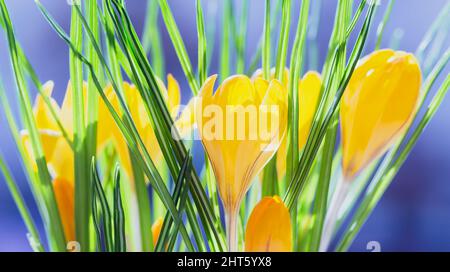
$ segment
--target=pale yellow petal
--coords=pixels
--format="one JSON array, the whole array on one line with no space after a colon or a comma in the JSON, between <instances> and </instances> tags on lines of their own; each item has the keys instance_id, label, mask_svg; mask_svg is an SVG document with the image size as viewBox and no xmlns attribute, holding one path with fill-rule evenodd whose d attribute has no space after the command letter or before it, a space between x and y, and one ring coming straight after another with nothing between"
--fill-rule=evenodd
<instances>
[{"instance_id":1,"label":"pale yellow petal","mask_svg":"<svg viewBox=\"0 0 450 272\"><path fill-rule=\"evenodd\" d=\"M36 98L35 103L33 109L33 113L35 118L36 124L38 129L49 130L53 130L57 131L59 128L56 121L51 113L51 111L44 99L39 93ZM53 90L54 84L52 81L49 81L42 86L43 92L48 98L52 107L57 115L61 112L58 105L54 99L51 96Z\"/></svg>"},{"instance_id":2,"label":"pale yellow petal","mask_svg":"<svg viewBox=\"0 0 450 272\"><path fill-rule=\"evenodd\" d=\"M178 112L178 108L180 104L181 96L180 91L180 87L177 81L172 75L173 74L168 74L167 78L168 84L167 88L168 92L168 98L167 103L169 111L171 114L172 118L176 117L176 116Z\"/></svg>"},{"instance_id":3,"label":"pale yellow petal","mask_svg":"<svg viewBox=\"0 0 450 272\"><path fill-rule=\"evenodd\" d=\"M318 106L322 84L320 74L311 70L310 72L306 73L302 79L299 84L299 95L298 93L299 101L299 134L298 138L299 144L299 148L302 149L306 143L311 127L313 119Z\"/></svg>"}]
</instances>

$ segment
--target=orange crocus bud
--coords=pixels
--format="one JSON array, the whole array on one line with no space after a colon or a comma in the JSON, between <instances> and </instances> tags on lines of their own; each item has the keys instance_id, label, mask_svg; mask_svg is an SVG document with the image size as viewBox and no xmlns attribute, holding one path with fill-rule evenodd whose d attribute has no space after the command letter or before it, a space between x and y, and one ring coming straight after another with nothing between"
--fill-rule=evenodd
<instances>
[{"instance_id":1,"label":"orange crocus bud","mask_svg":"<svg viewBox=\"0 0 450 272\"><path fill-rule=\"evenodd\" d=\"M265 197L256 205L251 214L248 221L245 234L245 251L250 252L288 252L292 250L292 236L290 215L288 210L278 195L273 197Z\"/></svg>"}]
</instances>

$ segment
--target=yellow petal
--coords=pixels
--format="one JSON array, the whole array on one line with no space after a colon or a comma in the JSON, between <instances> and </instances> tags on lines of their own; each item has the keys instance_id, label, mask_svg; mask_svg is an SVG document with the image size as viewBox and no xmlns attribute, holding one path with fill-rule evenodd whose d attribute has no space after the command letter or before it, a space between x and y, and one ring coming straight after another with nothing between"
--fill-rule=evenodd
<instances>
[{"instance_id":1,"label":"yellow petal","mask_svg":"<svg viewBox=\"0 0 450 272\"><path fill-rule=\"evenodd\" d=\"M178 112L178 108L180 104L180 88L178 83L174 77L169 73L167 77L168 84L167 88L168 92L168 98L167 103L169 111L171 114L172 118L176 117L176 116Z\"/></svg>"},{"instance_id":2,"label":"yellow petal","mask_svg":"<svg viewBox=\"0 0 450 272\"><path fill-rule=\"evenodd\" d=\"M191 133L194 128L195 124L195 102L197 98L198 97L193 97L188 103L187 105L182 111L179 118L175 121L175 127L176 127L181 138L184 138Z\"/></svg>"},{"instance_id":3,"label":"yellow petal","mask_svg":"<svg viewBox=\"0 0 450 272\"><path fill-rule=\"evenodd\" d=\"M199 93L196 97L191 98L187 105L182 111L179 118L175 121L175 125L181 138L184 138L191 133L195 126L196 122L196 109L199 105L200 100L205 99L205 103L212 96L214 83L217 76L210 76L206 81L204 85L201 89Z\"/></svg>"},{"instance_id":4,"label":"yellow petal","mask_svg":"<svg viewBox=\"0 0 450 272\"><path fill-rule=\"evenodd\" d=\"M363 59L359 64L351 78L341 101L340 114L343 151L343 169L345 178L350 180L363 168L376 158L382 155L402 134L409 125L411 118L415 111L419 96L422 76L419 65L414 55L403 52L386 49L376 51Z\"/></svg>"},{"instance_id":5,"label":"yellow petal","mask_svg":"<svg viewBox=\"0 0 450 272\"><path fill-rule=\"evenodd\" d=\"M322 84L320 74L311 70L310 72L306 73L302 79L299 84L299 95L298 93L299 101L299 134L298 138L299 142L299 148L302 149L306 143L311 127L314 116L317 109L318 104L320 96L321 84Z\"/></svg>"},{"instance_id":6,"label":"yellow petal","mask_svg":"<svg viewBox=\"0 0 450 272\"><path fill-rule=\"evenodd\" d=\"M60 132L52 130L47 130L41 129L43 130L39 130L39 134L41 143L46 160L48 163L51 159L55 150L57 143L62 136ZM30 137L28 131L24 130L21 133L21 138L23 146L28 158L32 165L34 170L37 171L37 166L35 161L36 159L34 155Z\"/></svg>"},{"instance_id":7,"label":"yellow petal","mask_svg":"<svg viewBox=\"0 0 450 272\"><path fill-rule=\"evenodd\" d=\"M288 88L289 78L289 69L285 67L283 71L282 79L282 83L285 87L286 89ZM252 79L261 78L263 78L263 70L261 69L257 69L259 70L256 70L252 77ZM276 69L274 66L270 71L270 79L275 79L275 73Z\"/></svg>"},{"instance_id":8,"label":"yellow petal","mask_svg":"<svg viewBox=\"0 0 450 272\"><path fill-rule=\"evenodd\" d=\"M53 182L53 187L58 208L61 220L63 225L64 231L65 236L67 241L75 241L75 235L74 198L74 188L73 183L63 179L55 179Z\"/></svg>"},{"instance_id":9,"label":"yellow petal","mask_svg":"<svg viewBox=\"0 0 450 272\"><path fill-rule=\"evenodd\" d=\"M48 162L49 165L52 170L55 179L61 179L65 180L69 182L73 182L75 178L74 173L74 155L73 151L68 143L64 137L58 137L53 153Z\"/></svg>"},{"instance_id":10,"label":"yellow petal","mask_svg":"<svg viewBox=\"0 0 450 272\"><path fill-rule=\"evenodd\" d=\"M255 103L255 99L257 98L257 94L253 84L251 80L247 76L241 75L237 75L229 77L225 80L218 90L214 96L217 98L216 102L222 106L231 105L246 105L250 104Z\"/></svg>"},{"instance_id":11,"label":"yellow petal","mask_svg":"<svg viewBox=\"0 0 450 272\"><path fill-rule=\"evenodd\" d=\"M246 227L245 238L245 252L288 252L292 250L292 237L290 216L287 208L278 196L272 197L264 197L254 208L250 216Z\"/></svg>"},{"instance_id":12,"label":"yellow petal","mask_svg":"<svg viewBox=\"0 0 450 272\"><path fill-rule=\"evenodd\" d=\"M45 102L43 97L39 93L36 98L35 103L33 108L33 112L38 129L47 130L51 130L55 131L59 130L59 128L51 113L51 111ZM60 110L55 100L51 96L53 90L54 84L52 81L49 81L42 86L44 94L48 97L52 106L55 110L58 115Z\"/></svg>"},{"instance_id":13,"label":"yellow petal","mask_svg":"<svg viewBox=\"0 0 450 272\"><path fill-rule=\"evenodd\" d=\"M67 87L64 99L61 108L61 121L69 135L69 137L72 137L73 131L73 96L72 85L70 81L69 80ZM87 100L87 83L83 81L82 89L84 106L85 112L84 114L86 115L87 103L86 98Z\"/></svg>"},{"instance_id":14,"label":"yellow petal","mask_svg":"<svg viewBox=\"0 0 450 272\"><path fill-rule=\"evenodd\" d=\"M152 226L151 230L152 232L153 241L153 245L156 246L162 228L163 222L163 218L161 217L157 219Z\"/></svg>"}]
</instances>

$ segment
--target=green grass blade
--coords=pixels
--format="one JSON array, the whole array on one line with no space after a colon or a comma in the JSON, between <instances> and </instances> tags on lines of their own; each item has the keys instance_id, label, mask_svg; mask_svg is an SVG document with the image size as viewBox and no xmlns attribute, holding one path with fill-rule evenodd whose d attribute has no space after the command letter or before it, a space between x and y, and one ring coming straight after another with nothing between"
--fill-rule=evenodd
<instances>
[{"instance_id":1,"label":"green grass blade","mask_svg":"<svg viewBox=\"0 0 450 272\"><path fill-rule=\"evenodd\" d=\"M430 45L433 41L437 33L441 27L441 26L445 26L449 19L450 13L450 3L447 3L433 22L432 24L425 34L418 47L415 53L415 55L418 59L420 64L424 61L424 56L425 52Z\"/></svg>"},{"instance_id":2,"label":"green grass blade","mask_svg":"<svg viewBox=\"0 0 450 272\"><path fill-rule=\"evenodd\" d=\"M202 86L207 77L208 72L207 71L208 67L207 66L207 42L204 24L203 12L202 7L201 0L196 0L196 18L197 26L198 48L198 80Z\"/></svg>"},{"instance_id":3,"label":"green grass blade","mask_svg":"<svg viewBox=\"0 0 450 272\"><path fill-rule=\"evenodd\" d=\"M389 4L384 14L382 22L378 25L377 32L377 38L376 42L375 49L376 50L380 49L383 34L387 23L390 17L393 7L395 0L390 0Z\"/></svg>"},{"instance_id":4,"label":"green grass blade","mask_svg":"<svg viewBox=\"0 0 450 272\"><path fill-rule=\"evenodd\" d=\"M169 6L166 0L158 0L163 18L168 31L180 62L187 79L193 95L197 95L199 89L199 85L195 77L192 66L184 44L173 16Z\"/></svg>"},{"instance_id":5,"label":"green grass blade","mask_svg":"<svg viewBox=\"0 0 450 272\"><path fill-rule=\"evenodd\" d=\"M278 44L276 59L276 63L275 78L281 81L284 70L286 63L288 47L291 16L291 0L283 0L282 5L282 10L281 29L279 37Z\"/></svg>"},{"instance_id":6,"label":"green grass blade","mask_svg":"<svg viewBox=\"0 0 450 272\"><path fill-rule=\"evenodd\" d=\"M320 19L320 13L322 4L322 0L317 0L312 2L311 7L311 14L309 22L310 26L308 30L308 34L307 38L309 42L308 61L308 66L310 70L318 71L319 63L319 53L317 36L319 27Z\"/></svg>"},{"instance_id":7,"label":"green grass blade","mask_svg":"<svg viewBox=\"0 0 450 272\"><path fill-rule=\"evenodd\" d=\"M33 168L32 163L28 160L28 155L23 145L19 131L19 129L10 106L8 99L5 93L4 87L0 79L0 98L1 104L5 114L10 131L12 135L21 158L27 158L22 160L23 165L27 179L29 185L32 192L38 208L41 217L46 218L45 214L46 214L45 202L43 198L41 191L39 182L38 177Z\"/></svg>"},{"instance_id":8,"label":"green grass blade","mask_svg":"<svg viewBox=\"0 0 450 272\"><path fill-rule=\"evenodd\" d=\"M231 0L222 0L222 8L223 12L222 17L222 29L220 58L219 75L220 81L224 81L230 74L230 52L231 34L230 36L231 28L231 23L233 19L232 16L232 4Z\"/></svg>"},{"instance_id":9,"label":"green grass blade","mask_svg":"<svg viewBox=\"0 0 450 272\"><path fill-rule=\"evenodd\" d=\"M116 252L126 252L126 247L125 226L125 216L122 201L120 185L121 180L120 179L120 169L118 165L117 165L115 170L114 179L114 220L114 248Z\"/></svg>"},{"instance_id":10,"label":"green grass blade","mask_svg":"<svg viewBox=\"0 0 450 272\"><path fill-rule=\"evenodd\" d=\"M235 39L236 41L236 74L243 74L245 69L245 56L246 46L247 28L248 16L249 4L250 0L245 0L240 2L242 3L241 7L241 11L237 36Z\"/></svg>"},{"instance_id":11,"label":"green grass blade","mask_svg":"<svg viewBox=\"0 0 450 272\"><path fill-rule=\"evenodd\" d=\"M158 2L154 0L147 0L147 11L145 25L143 33L142 42L144 50L147 54L150 52L151 58L152 67L154 67L156 73L160 78L164 78L166 73L165 72L164 52L162 42L161 34L160 30L158 26L158 19L159 15Z\"/></svg>"},{"instance_id":12,"label":"green grass blade","mask_svg":"<svg viewBox=\"0 0 450 272\"><path fill-rule=\"evenodd\" d=\"M262 42L262 63L263 75L266 80L270 80L270 51L271 35L270 14L270 10L271 2L270 0L266 0L265 5L264 29L264 32Z\"/></svg>"},{"instance_id":13,"label":"green grass blade","mask_svg":"<svg viewBox=\"0 0 450 272\"><path fill-rule=\"evenodd\" d=\"M104 242L105 248L107 252L114 252L114 234L113 229L111 224L112 222L111 210L108 204L107 198L100 180L96 167L95 159L93 156L91 167L91 177L93 185L93 189L92 193L95 194L95 198L100 204L100 220L97 221L98 224L96 228L101 229L104 238ZM93 214L97 211L93 210Z\"/></svg>"},{"instance_id":14,"label":"green grass blade","mask_svg":"<svg viewBox=\"0 0 450 272\"><path fill-rule=\"evenodd\" d=\"M298 148L299 144L298 138L299 124L299 102L298 91L299 85L298 85L304 58L304 50L306 41L310 0L303 0L301 6L295 39L291 56L290 65L288 91L288 120L290 120L287 133L288 141L288 149L286 161L286 180L292 180L292 173L295 166L299 160L299 152Z\"/></svg>"},{"instance_id":15,"label":"green grass blade","mask_svg":"<svg viewBox=\"0 0 450 272\"><path fill-rule=\"evenodd\" d=\"M89 185L89 173L85 170L89 167L89 162L87 150L87 133L86 128L85 105L83 91L83 78L82 63L71 50L69 63L71 83L73 98L73 134L75 178L75 216L76 238L80 245L82 251L88 251L90 245L89 238L90 227L89 226L90 210L88 206L90 202ZM79 14L76 13L77 5L73 5L72 9L70 33L70 38L76 50L81 51L83 46L82 31L82 26Z\"/></svg>"},{"instance_id":16,"label":"green grass blade","mask_svg":"<svg viewBox=\"0 0 450 272\"><path fill-rule=\"evenodd\" d=\"M181 207L185 205L183 202L179 202L183 191L183 188L187 187L183 181L184 180L188 181L189 177L191 160L190 156L187 156L181 168L180 172L178 176L175 184L175 188L172 196L174 200L175 204L180 206L179 211L182 211ZM164 220L158 241L155 248L155 251L166 251L165 247L167 247L169 243L170 235L169 237L171 226L172 228L173 221L171 218L169 213L167 213ZM174 235L172 235L176 237L176 230Z\"/></svg>"},{"instance_id":17,"label":"green grass blade","mask_svg":"<svg viewBox=\"0 0 450 272\"><path fill-rule=\"evenodd\" d=\"M251 59L248 66L249 66L245 74L249 76L251 76L255 71L258 67L259 63L260 58L261 59L263 52L263 48L264 38L265 40L264 32L267 30L264 29L263 34L261 36L254 54ZM279 20L278 19L278 12L279 14L282 6L282 1L276 1L276 8L272 10L270 17L271 17L270 22L270 33L273 33L276 26ZM272 61L271 60L270 55L269 58L268 62ZM268 41L271 42L271 36ZM269 67L271 67L270 65L269 63Z\"/></svg>"},{"instance_id":18,"label":"green grass blade","mask_svg":"<svg viewBox=\"0 0 450 272\"><path fill-rule=\"evenodd\" d=\"M207 65L206 65L208 70L211 64L214 48L215 43L216 25L216 21L215 19L217 15L218 6L217 1L209 1L209 3L207 7L206 15L208 24L206 25L206 29L207 43L209 50L207 50Z\"/></svg>"},{"instance_id":19,"label":"green grass blade","mask_svg":"<svg viewBox=\"0 0 450 272\"><path fill-rule=\"evenodd\" d=\"M16 205L28 231L30 235L32 243L30 243L34 251L39 252L43 252L44 250L42 242L34 221L25 202L21 193L11 174L11 172L7 166L4 162L3 155L2 157L0 153L0 170L3 174L6 183Z\"/></svg>"}]
</instances>

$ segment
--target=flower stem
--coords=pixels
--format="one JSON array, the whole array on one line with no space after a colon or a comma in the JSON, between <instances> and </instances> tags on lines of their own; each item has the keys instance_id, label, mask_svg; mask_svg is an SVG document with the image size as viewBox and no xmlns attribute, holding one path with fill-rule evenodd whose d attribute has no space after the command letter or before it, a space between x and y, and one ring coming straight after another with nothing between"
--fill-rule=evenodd
<instances>
[{"instance_id":1,"label":"flower stem","mask_svg":"<svg viewBox=\"0 0 450 272\"><path fill-rule=\"evenodd\" d=\"M231 252L236 252L238 251L237 244L238 246L237 235L237 212L235 211L227 211L225 216L226 218L225 222L226 226L227 241L228 251Z\"/></svg>"},{"instance_id":2,"label":"flower stem","mask_svg":"<svg viewBox=\"0 0 450 272\"><path fill-rule=\"evenodd\" d=\"M338 181L336 186L335 193L334 193L326 215L324 227L320 243L319 251L322 252L327 251L327 250L332 239L333 234L335 230L335 224L337 220L339 212L345 199L350 187L350 182L344 179Z\"/></svg>"}]
</instances>

